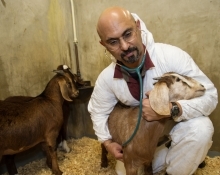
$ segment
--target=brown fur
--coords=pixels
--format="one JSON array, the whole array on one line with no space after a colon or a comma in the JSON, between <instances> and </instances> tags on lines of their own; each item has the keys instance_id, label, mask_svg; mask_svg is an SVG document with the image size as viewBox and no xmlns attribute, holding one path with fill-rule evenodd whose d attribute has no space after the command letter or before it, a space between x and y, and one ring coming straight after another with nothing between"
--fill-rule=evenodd
<instances>
[{"instance_id":1,"label":"brown fur","mask_svg":"<svg viewBox=\"0 0 220 175\"><path fill-rule=\"evenodd\" d=\"M24 151L34 146L40 142L47 155L47 164L52 168L52 172L57 175L63 174L62 173L59 168L57 163L56 148L56 140L62 125L63 121L62 105L64 100L71 101L74 97L78 96L78 90L76 89L75 82L72 81L71 74L67 71L55 71L59 74L56 75L50 80L45 89L40 95L34 98L31 98L24 102L18 103L12 103L6 100L0 102L0 159L0 161L3 155L10 155L19 153Z\"/></svg>"}]
</instances>

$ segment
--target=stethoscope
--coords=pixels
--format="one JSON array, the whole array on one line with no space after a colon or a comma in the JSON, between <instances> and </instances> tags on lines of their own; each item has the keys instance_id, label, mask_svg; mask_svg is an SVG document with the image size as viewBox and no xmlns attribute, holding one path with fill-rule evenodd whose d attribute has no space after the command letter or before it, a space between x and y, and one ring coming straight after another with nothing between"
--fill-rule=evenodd
<instances>
[{"instance_id":1,"label":"stethoscope","mask_svg":"<svg viewBox=\"0 0 220 175\"><path fill-rule=\"evenodd\" d=\"M141 75L141 70L145 61L146 53L146 48L144 54L145 55L143 55L141 64L136 68L129 68L116 62L116 61L112 59L110 59L118 65L122 67L123 69L128 71L129 72L136 72L138 76L140 85L140 96L139 111L137 123L135 128L132 134L129 139L122 144L122 147L128 146L126 145L133 139L139 128L140 123L142 115L142 105L143 89L143 83ZM110 57L107 54L105 55L108 57Z\"/></svg>"}]
</instances>

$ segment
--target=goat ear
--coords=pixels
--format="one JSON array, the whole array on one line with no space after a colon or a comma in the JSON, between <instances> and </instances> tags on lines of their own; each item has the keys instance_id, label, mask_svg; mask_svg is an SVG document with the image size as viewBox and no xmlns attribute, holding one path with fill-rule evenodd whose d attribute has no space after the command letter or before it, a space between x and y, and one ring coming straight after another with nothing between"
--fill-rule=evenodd
<instances>
[{"instance_id":1,"label":"goat ear","mask_svg":"<svg viewBox=\"0 0 220 175\"><path fill-rule=\"evenodd\" d=\"M167 83L156 83L152 91L150 92L149 97L150 104L153 110L160 115L170 115L169 100L169 89L166 84Z\"/></svg>"},{"instance_id":2,"label":"goat ear","mask_svg":"<svg viewBox=\"0 0 220 175\"><path fill-rule=\"evenodd\" d=\"M58 83L60 87L61 93L63 97L66 101L73 101L73 100L69 98L68 92L68 88L67 88L65 80L62 79L62 81L58 81Z\"/></svg>"}]
</instances>

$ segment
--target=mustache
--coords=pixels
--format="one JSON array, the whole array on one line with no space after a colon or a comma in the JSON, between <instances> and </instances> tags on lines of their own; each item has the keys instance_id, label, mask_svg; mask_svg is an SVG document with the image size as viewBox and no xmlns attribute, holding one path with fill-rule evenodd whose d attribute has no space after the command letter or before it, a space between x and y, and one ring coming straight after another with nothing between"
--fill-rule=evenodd
<instances>
[{"instance_id":1,"label":"mustache","mask_svg":"<svg viewBox=\"0 0 220 175\"><path fill-rule=\"evenodd\" d=\"M131 52L132 52L138 49L136 48L138 47L131 47L129 48L125 51L122 52L121 55L122 58Z\"/></svg>"}]
</instances>

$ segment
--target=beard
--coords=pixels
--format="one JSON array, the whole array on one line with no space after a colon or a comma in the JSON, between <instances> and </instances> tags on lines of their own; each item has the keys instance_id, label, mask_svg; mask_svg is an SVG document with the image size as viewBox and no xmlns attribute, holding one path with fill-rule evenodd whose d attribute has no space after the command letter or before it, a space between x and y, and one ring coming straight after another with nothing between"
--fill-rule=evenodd
<instances>
[{"instance_id":1,"label":"beard","mask_svg":"<svg viewBox=\"0 0 220 175\"><path fill-rule=\"evenodd\" d=\"M136 62L139 58L140 53L137 47L129 47L131 48L127 48L129 49L125 51L121 54L121 58L124 62L128 63L132 63ZM134 55L131 56L126 59L125 60L126 55L136 50L137 51L137 55L136 56Z\"/></svg>"}]
</instances>

